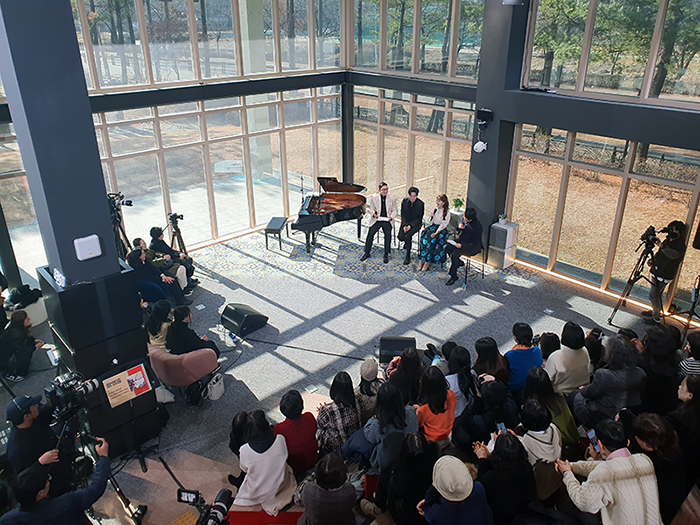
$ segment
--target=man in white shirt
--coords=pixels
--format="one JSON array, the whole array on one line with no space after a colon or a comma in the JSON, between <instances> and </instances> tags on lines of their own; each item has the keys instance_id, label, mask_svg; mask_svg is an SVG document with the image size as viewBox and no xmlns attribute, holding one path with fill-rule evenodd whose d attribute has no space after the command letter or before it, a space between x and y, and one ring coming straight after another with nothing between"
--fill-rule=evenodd
<instances>
[{"instance_id":1,"label":"man in white shirt","mask_svg":"<svg viewBox=\"0 0 700 525\"><path fill-rule=\"evenodd\" d=\"M397 217L398 211L396 200L388 194L389 188L385 181L379 184L379 193L370 196L367 212L370 216L369 225L369 229L366 240L364 253L360 260L363 261L369 258L373 242L373 239L379 229L382 229L384 233L384 264L388 263L388 258L391 247L391 240L393 232L392 221Z\"/></svg>"}]
</instances>

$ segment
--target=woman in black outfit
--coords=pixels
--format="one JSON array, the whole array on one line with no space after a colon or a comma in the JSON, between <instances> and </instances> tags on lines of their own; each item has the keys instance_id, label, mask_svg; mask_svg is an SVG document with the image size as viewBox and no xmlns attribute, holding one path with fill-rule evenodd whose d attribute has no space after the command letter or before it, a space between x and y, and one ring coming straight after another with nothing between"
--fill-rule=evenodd
<instances>
[{"instance_id":1,"label":"woman in black outfit","mask_svg":"<svg viewBox=\"0 0 700 525\"><path fill-rule=\"evenodd\" d=\"M172 354L180 355L204 348L210 348L216 352L217 358L221 355L217 346L213 341L209 341L206 336L199 337L189 326L191 319L191 314L190 309L186 306L182 305L175 308L173 314L173 322L168 331L166 341L166 346Z\"/></svg>"},{"instance_id":2,"label":"woman in black outfit","mask_svg":"<svg viewBox=\"0 0 700 525\"><path fill-rule=\"evenodd\" d=\"M527 453L519 439L514 434L506 433L497 437L493 453L489 454L487 447L482 442L474 443L474 452L479 459L477 481L481 482L484 487L489 505L493 511L494 525L510 525L516 516L526 513L528 505L535 500L537 496L533 471L528 459Z\"/></svg>"},{"instance_id":3,"label":"woman in black outfit","mask_svg":"<svg viewBox=\"0 0 700 525\"><path fill-rule=\"evenodd\" d=\"M664 326L659 326L648 329L643 340L644 347L639 365L646 372L646 379L644 395L640 412L651 412L663 415L675 409L678 404L677 393L677 363L676 354L677 344L669 329Z\"/></svg>"},{"instance_id":4,"label":"woman in black outfit","mask_svg":"<svg viewBox=\"0 0 700 525\"><path fill-rule=\"evenodd\" d=\"M485 374L493 376L503 384L507 384L509 379L509 365L507 359L500 354L496 341L490 337L485 337L478 339L475 343L475 348L477 356L473 369L478 376Z\"/></svg>"},{"instance_id":5,"label":"woman in black outfit","mask_svg":"<svg viewBox=\"0 0 700 525\"><path fill-rule=\"evenodd\" d=\"M417 504L425 498L425 494L432 483L432 475L434 464L441 455L441 451L437 443L428 442L423 435L416 433L406 434L403 441L398 459L391 467L383 470L378 483L375 496L375 504L382 509L387 509L396 523L403 525L422 525L426 523L424 517L420 516L416 508Z\"/></svg>"},{"instance_id":6,"label":"woman in black outfit","mask_svg":"<svg viewBox=\"0 0 700 525\"><path fill-rule=\"evenodd\" d=\"M403 397L404 404L415 405L417 401L419 390L420 380L424 370L419 356L415 348L406 348L398 360L398 365L394 371L388 370L389 381L400 391Z\"/></svg>"},{"instance_id":7,"label":"woman in black outfit","mask_svg":"<svg viewBox=\"0 0 700 525\"><path fill-rule=\"evenodd\" d=\"M653 463L658 486L660 511L663 523L669 525L682 505L688 493L685 489L686 471L685 459L680 447L678 436L669 421L654 413L644 413L635 418L633 425L635 441L643 453L649 457Z\"/></svg>"},{"instance_id":8,"label":"woman in black outfit","mask_svg":"<svg viewBox=\"0 0 700 525\"><path fill-rule=\"evenodd\" d=\"M154 283L160 286L167 298L172 296L178 305L188 305L193 303L184 297L183 292L176 280L168 276L150 262L146 260L146 255L144 251L139 248L129 253L127 257L127 262L134 272L137 280L140 280Z\"/></svg>"},{"instance_id":9,"label":"woman in black outfit","mask_svg":"<svg viewBox=\"0 0 700 525\"><path fill-rule=\"evenodd\" d=\"M515 429L520 421L518 407L512 395L504 384L499 381L489 381L482 383L480 389L480 396L475 403L472 412L465 415L455 422L452 432L452 442L464 450L469 451L474 441L488 441L492 432L496 431L496 423L502 423L509 429Z\"/></svg>"},{"instance_id":10,"label":"woman in black outfit","mask_svg":"<svg viewBox=\"0 0 700 525\"><path fill-rule=\"evenodd\" d=\"M33 352L44 345L43 341L36 340L31 334L31 320L25 312L20 310L12 313L8 327L0 338L0 366L9 380L16 382L22 381L28 373Z\"/></svg>"}]
</instances>

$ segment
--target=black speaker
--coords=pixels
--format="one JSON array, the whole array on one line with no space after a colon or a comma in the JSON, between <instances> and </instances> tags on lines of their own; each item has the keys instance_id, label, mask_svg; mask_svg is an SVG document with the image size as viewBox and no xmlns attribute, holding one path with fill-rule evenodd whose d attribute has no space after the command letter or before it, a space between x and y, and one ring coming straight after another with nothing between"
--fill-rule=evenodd
<instances>
[{"instance_id":1,"label":"black speaker","mask_svg":"<svg viewBox=\"0 0 700 525\"><path fill-rule=\"evenodd\" d=\"M388 363L396 356L400 356L406 348L416 348L416 339L412 337L381 337L379 343L379 361L383 364Z\"/></svg>"},{"instance_id":2,"label":"black speaker","mask_svg":"<svg viewBox=\"0 0 700 525\"><path fill-rule=\"evenodd\" d=\"M260 313L247 305L230 303L226 307L221 316L221 324L228 330L241 338L265 326L269 318Z\"/></svg>"}]
</instances>

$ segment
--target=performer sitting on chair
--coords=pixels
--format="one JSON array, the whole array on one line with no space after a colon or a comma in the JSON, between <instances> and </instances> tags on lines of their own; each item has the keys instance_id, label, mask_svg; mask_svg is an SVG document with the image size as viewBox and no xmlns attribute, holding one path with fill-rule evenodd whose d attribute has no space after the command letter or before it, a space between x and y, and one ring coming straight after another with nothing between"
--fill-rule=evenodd
<instances>
[{"instance_id":1,"label":"performer sitting on chair","mask_svg":"<svg viewBox=\"0 0 700 525\"><path fill-rule=\"evenodd\" d=\"M418 198L419 190L415 186L408 189L408 197L404 198L401 205L401 224L397 239L405 243L406 255L403 264L406 265L410 264L410 257L412 245L412 236L421 229L424 213L424 204L422 200Z\"/></svg>"},{"instance_id":2,"label":"performer sitting on chair","mask_svg":"<svg viewBox=\"0 0 700 525\"><path fill-rule=\"evenodd\" d=\"M417 271L428 271L430 263L443 264L446 258L446 254L444 249L448 236L448 232L447 228L450 221L450 216L448 199L445 194L440 194L436 200L436 206L432 211L430 215L430 224L422 233L420 239L420 259L417 266Z\"/></svg>"},{"instance_id":3,"label":"performer sitting on chair","mask_svg":"<svg viewBox=\"0 0 700 525\"><path fill-rule=\"evenodd\" d=\"M388 194L389 186L383 181L379 186L379 193L370 196L368 200L369 201L368 214L370 215L369 228L365 244L365 250L363 255L360 260L363 261L369 258L375 234L381 228L384 233L384 264L388 263L388 256L390 252L391 244L391 238L393 233L392 222L396 217L398 212L397 207L396 200Z\"/></svg>"},{"instance_id":4,"label":"performer sitting on chair","mask_svg":"<svg viewBox=\"0 0 700 525\"><path fill-rule=\"evenodd\" d=\"M458 269L465 264L460 259L461 255L469 256L473 256L479 253L483 248L481 240L483 231L481 223L478 220L475 208L465 208L464 216L459 225L460 233L454 244L448 243L446 247L446 253L450 255L451 261L451 266L449 272L450 278L445 284L449 286L456 282Z\"/></svg>"}]
</instances>

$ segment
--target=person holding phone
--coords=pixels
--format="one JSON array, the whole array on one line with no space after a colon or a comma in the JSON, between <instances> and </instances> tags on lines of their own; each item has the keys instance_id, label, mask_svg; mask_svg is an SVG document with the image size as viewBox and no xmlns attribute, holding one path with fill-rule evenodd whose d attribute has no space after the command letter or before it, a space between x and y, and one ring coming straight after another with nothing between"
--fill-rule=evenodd
<instances>
[{"instance_id":1,"label":"person holding phone","mask_svg":"<svg viewBox=\"0 0 700 525\"><path fill-rule=\"evenodd\" d=\"M652 461L645 454L633 454L628 450L629 443L622 423L608 419L597 423L588 451L591 459L573 463L557 460L557 468L562 475L568 493L572 501L580 511L592 514L600 513L603 525L661 525L661 520L656 477ZM582 483L578 481L577 476L587 477L586 481ZM597 437L598 452L594 446Z\"/></svg>"},{"instance_id":2,"label":"person holding phone","mask_svg":"<svg viewBox=\"0 0 700 525\"><path fill-rule=\"evenodd\" d=\"M14 495L20 506L0 518L0 525L69 525L89 523L83 511L88 509L104 494L110 471L108 454L109 450L107 442L102 438L97 438L98 442L94 448L98 459L94 474L89 487L49 500L49 493L51 489L52 478L47 467L37 462L20 474L13 489Z\"/></svg>"}]
</instances>

